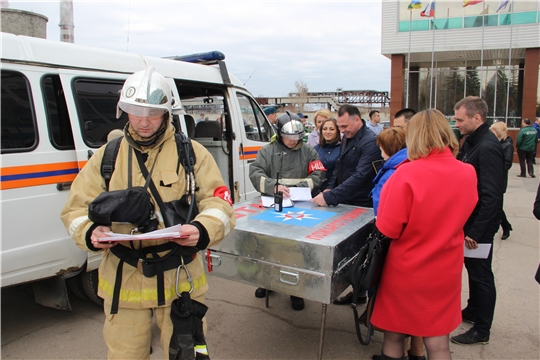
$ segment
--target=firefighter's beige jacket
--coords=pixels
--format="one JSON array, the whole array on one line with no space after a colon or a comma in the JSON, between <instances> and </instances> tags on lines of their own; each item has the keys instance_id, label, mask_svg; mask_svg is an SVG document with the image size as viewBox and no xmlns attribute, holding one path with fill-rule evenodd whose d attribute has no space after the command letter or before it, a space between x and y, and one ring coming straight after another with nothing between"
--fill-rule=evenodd
<instances>
[{"instance_id":1,"label":"firefighter's beige jacket","mask_svg":"<svg viewBox=\"0 0 540 360\"><path fill-rule=\"evenodd\" d=\"M192 141L196 162L194 169L198 189L196 198L199 214L194 220L202 224L207 231L210 239L209 247L221 241L235 227L235 218L232 206L225 199L230 198L230 192L223 193L226 188L218 167L210 153L199 143ZM89 229L94 225L88 218L88 204L106 189L101 172L101 164L105 146L102 146L91 158L80 172L72 184L68 199L61 213L61 218L69 233L79 247L87 251L91 251L91 246ZM131 145L147 153L148 157L145 164L149 171L157 156L152 178L164 202L176 200L186 193L186 180L184 168L179 166L177 175L178 154L174 134L174 128L170 123L162 139L150 148L141 149L131 140ZM135 268L125 262L123 272L119 304L119 308L152 308L157 306L157 286L156 277L148 278L143 276L141 268ZM106 308L110 307L119 259L108 250L104 250L99 270L99 286L98 295L104 299ZM127 164L130 139L127 137L122 140L109 186L109 190L123 190L127 188ZM201 255L198 253L195 259L187 266L193 279L194 289L191 297L196 297L206 292L208 288ZM164 277L166 305L170 305L173 300L177 298L175 286L176 269L165 271ZM144 186L145 182L134 153L132 159L132 170L133 186ZM134 226L129 224L112 224L112 232L129 234ZM179 292L190 290L187 280L185 271L181 271ZM142 241L143 247L161 244L169 240ZM154 200L160 224L159 229L164 227L157 204ZM129 243L120 243L115 246L129 246ZM130 130L132 137L137 138L137 134ZM158 148L163 144L162 149L158 156Z\"/></svg>"}]
</instances>

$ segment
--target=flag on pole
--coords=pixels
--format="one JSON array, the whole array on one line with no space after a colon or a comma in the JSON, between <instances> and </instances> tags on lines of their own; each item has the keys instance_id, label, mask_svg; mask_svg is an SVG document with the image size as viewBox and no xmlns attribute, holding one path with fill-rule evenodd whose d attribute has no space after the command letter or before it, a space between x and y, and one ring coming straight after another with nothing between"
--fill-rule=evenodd
<instances>
[{"instance_id":1,"label":"flag on pole","mask_svg":"<svg viewBox=\"0 0 540 360\"><path fill-rule=\"evenodd\" d=\"M424 17L434 17L434 1L430 1L424 10L420 12L420 15Z\"/></svg>"},{"instance_id":2,"label":"flag on pole","mask_svg":"<svg viewBox=\"0 0 540 360\"><path fill-rule=\"evenodd\" d=\"M497 10L495 11L498 12L503 9L508 5L509 1L510 0L501 0L500 3L500 4Z\"/></svg>"},{"instance_id":3,"label":"flag on pole","mask_svg":"<svg viewBox=\"0 0 540 360\"><path fill-rule=\"evenodd\" d=\"M422 4L420 0L411 0L411 1L408 6L407 10L420 9L422 6Z\"/></svg>"},{"instance_id":4,"label":"flag on pole","mask_svg":"<svg viewBox=\"0 0 540 360\"><path fill-rule=\"evenodd\" d=\"M463 0L463 7L464 7L477 4L480 3L481 3L485 0Z\"/></svg>"}]
</instances>

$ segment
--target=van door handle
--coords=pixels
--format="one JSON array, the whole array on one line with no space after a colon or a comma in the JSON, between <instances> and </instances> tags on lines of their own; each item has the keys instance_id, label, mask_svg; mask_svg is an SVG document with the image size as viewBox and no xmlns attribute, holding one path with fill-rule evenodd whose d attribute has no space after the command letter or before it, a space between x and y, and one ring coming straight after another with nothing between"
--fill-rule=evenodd
<instances>
[{"instance_id":1,"label":"van door handle","mask_svg":"<svg viewBox=\"0 0 540 360\"><path fill-rule=\"evenodd\" d=\"M58 191L61 191L70 190L72 182L63 182L61 183L57 183L56 187Z\"/></svg>"},{"instance_id":2,"label":"van door handle","mask_svg":"<svg viewBox=\"0 0 540 360\"><path fill-rule=\"evenodd\" d=\"M246 162L249 164L255 162L255 160L253 159L249 160Z\"/></svg>"}]
</instances>

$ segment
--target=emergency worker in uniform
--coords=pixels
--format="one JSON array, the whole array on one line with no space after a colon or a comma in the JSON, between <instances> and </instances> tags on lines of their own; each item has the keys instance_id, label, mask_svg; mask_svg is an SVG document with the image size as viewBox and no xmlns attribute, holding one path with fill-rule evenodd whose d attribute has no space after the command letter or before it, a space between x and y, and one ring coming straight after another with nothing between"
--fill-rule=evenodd
<instances>
[{"instance_id":1,"label":"emergency worker in uniform","mask_svg":"<svg viewBox=\"0 0 540 360\"><path fill-rule=\"evenodd\" d=\"M279 172L279 184L276 190L283 193L283 198L290 198L290 187L310 187L312 194L316 193L326 178L326 170L319 159L317 151L312 147L303 143L304 127L300 117L288 111L277 119L277 136L267 145L258 152L256 159L250 166L250 179L255 189L265 195L273 196L277 178ZM304 299L291 295L292 308L297 311L304 309ZM266 296L266 289L258 288L255 293L255 297L262 298Z\"/></svg>"},{"instance_id":2,"label":"emergency worker in uniform","mask_svg":"<svg viewBox=\"0 0 540 360\"><path fill-rule=\"evenodd\" d=\"M200 251L221 241L235 226L235 220L230 193L223 181L218 167L210 153L197 142L192 142L195 161L194 170L196 185L195 196L198 214L191 222L181 226L183 238L113 242L98 242L108 232L130 234L135 225L115 222L108 226L95 223L89 219L88 205L99 195L107 191L101 172L101 166L105 146L98 149L74 180L68 199L61 213L61 218L69 233L79 247L88 252L102 251L102 259L99 270L98 295L104 299L104 309L106 316L103 332L109 359L149 359L153 313L161 332L161 343L167 360L173 327L170 316L172 303L177 297L177 267L163 269L160 274L148 277L143 274L141 260L134 266L120 259L117 254L128 254L135 249L148 253L150 258L163 257L179 244L192 250L192 255L185 256L174 253L169 260L178 263L183 260L193 280L189 282L184 268L179 272L178 292L188 292L192 286L191 299L203 303L208 287ZM134 186L143 186L146 182L134 152L140 152L154 184L163 202L169 202L180 199L189 190L184 167L179 165L179 158L172 120L173 99L171 89L163 76L150 67L129 76L123 86L117 108L117 116L126 111L129 120L124 129L124 137L120 144L113 173L109 185L109 191L127 189L130 183ZM160 209L152 195L154 206L154 216L158 221L158 229L165 227Z\"/></svg>"}]
</instances>

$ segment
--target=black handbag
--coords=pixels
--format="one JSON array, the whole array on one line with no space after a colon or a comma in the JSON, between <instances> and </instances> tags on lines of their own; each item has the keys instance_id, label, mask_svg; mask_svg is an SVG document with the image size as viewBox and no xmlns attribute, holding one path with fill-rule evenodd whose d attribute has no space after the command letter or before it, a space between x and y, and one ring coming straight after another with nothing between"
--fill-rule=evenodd
<instances>
[{"instance_id":1,"label":"black handbag","mask_svg":"<svg viewBox=\"0 0 540 360\"><path fill-rule=\"evenodd\" d=\"M368 332L365 339L362 336L359 325L360 325L358 313L355 302L359 294L368 290L372 289L373 293L369 298L372 303L371 310L375 304L375 300L378 286L387 253L390 245L391 239L382 234L373 223L373 229L365 243L357 254L345 273L345 279L353 286L353 302L350 304L353 311L357 336L361 344L368 345L371 339L373 328L370 321L368 325Z\"/></svg>"},{"instance_id":2,"label":"black handbag","mask_svg":"<svg viewBox=\"0 0 540 360\"><path fill-rule=\"evenodd\" d=\"M88 216L90 220L97 224L101 225L110 226L114 222L123 222L140 225L150 219L153 213L154 207L151 201L150 195L146 188L141 186L125 189L127 190L118 190L103 192L90 203L88 209Z\"/></svg>"}]
</instances>

